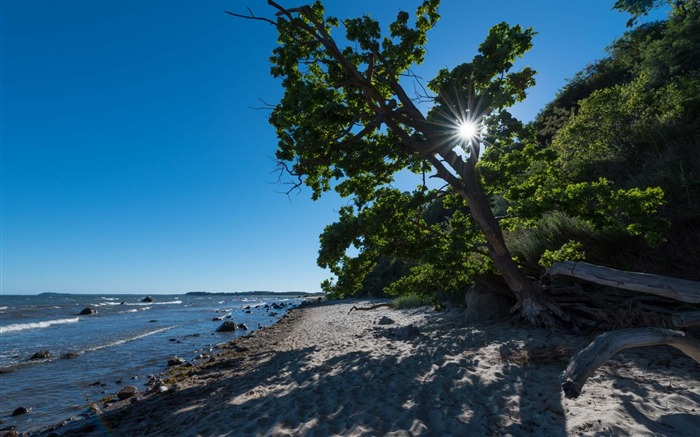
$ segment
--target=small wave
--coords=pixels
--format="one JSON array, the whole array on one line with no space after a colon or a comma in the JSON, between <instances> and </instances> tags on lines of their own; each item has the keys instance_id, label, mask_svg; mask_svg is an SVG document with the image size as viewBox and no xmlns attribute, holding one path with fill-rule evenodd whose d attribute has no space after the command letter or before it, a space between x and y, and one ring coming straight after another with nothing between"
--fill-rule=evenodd
<instances>
[{"instance_id":1,"label":"small wave","mask_svg":"<svg viewBox=\"0 0 700 437\"><path fill-rule=\"evenodd\" d=\"M74 318L66 319L60 319L41 322L30 323L16 324L0 327L0 334L4 333L21 331L29 329L41 328L45 328L54 325L58 324L77 323L79 320L78 316Z\"/></svg>"},{"instance_id":2,"label":"small wave","mask_svg":"<svg viewBox=\"0 0 700 437\"><path fill-rule=\"evenodd\" d=\"M125 305L134 306L142 306L159 305L178 304L182 304L182 300L174 300L176 301L158 302L133 302L129 303L129 302L125 303Z\"/></svg>"},{"instance_id":3,"label":"small wave","mask_svg":"<svg viewBox=\"0 0 700 437\"><path fill-rule=\"evenodd\" d=\"M9 308L6 306L2 306L1 308L0 306L0 310L5 310Z\"/></svg>"},{"instance_id":4,"label":"small wave","mask_svg":"<svg viewBox=\"0 0 700 437\"><path fill-rule=\"evenodd\" d=\"M158 329L151 331L132 337L116 341L86 349L84 352L96 351L102 349L109 347L116 346L132 341L136 340L175 328L176 326L167 327Z\"/></svg>"},{"instance_id":5,"label":"small wave","mask_svg":"<svg viewBox=\"0 0 700 437\"><path fill-rule=\"evenodd\" d=\"M119 312L122 313L135 313L143 311L146 311L151 309L151 307L144 307L142 308L134 308Z\"/></svg>"},{"instance_id":6,"label":"small wave","mask_svg":"<svg viewBox=\"0 0 700 437\"><path fill-rule=\"evenodd\" d=\"M116 298L101 297L99 297L101 298L101 299L109 301L114 301L119 299Z\"/></svg>"}]
</instances>

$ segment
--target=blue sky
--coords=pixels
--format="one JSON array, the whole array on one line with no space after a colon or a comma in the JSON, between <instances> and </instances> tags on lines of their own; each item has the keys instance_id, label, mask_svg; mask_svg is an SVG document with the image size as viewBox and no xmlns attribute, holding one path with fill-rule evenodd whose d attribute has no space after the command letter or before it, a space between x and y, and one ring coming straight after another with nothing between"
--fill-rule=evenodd
<instances>
[{"instance_id":1,"label":"blue sky","mask_svg":"<svg viewBox=\"0 0 700 437\"><path fill-rule=\"evenodd\" d=\"M277 41L274 28L261 22L234 19L223 10L245 13L248 6L258 15L272 15L263 0L231 1L56 1L2 0L1 116L2 166L1 294L18 294L46 292L102 293L177 293L191 291L302 290L314 292L329 274L316 266L319 235L345 201L331 194L313 203L307 190L288 198L273 172L276 137L258 98L274 104L282 94L280 83L270 77L268 58ZM604 47L624 32L627 15L611 10L613 0L576 0L490 1L443 0L440 23L429 35L427 62L415 70L428 81L441 67L451 67L471 59L490 27L502 21L536 28L535 46L520 63L537 69L537 85L513 112L528 122L578 70L604 55ZM413 12L418 1L325 1L328 13L342 18L368 14L387 25L400 8ZM300 4L281 0L282 5L292 7Z\"/></svg>"}]
</instances>

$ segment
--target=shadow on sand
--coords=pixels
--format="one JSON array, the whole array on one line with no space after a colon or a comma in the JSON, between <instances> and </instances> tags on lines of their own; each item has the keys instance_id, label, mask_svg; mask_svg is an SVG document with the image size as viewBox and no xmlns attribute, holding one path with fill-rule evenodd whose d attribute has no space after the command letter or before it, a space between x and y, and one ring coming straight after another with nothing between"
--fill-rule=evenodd
<instances>
[{"instance_id":1,"label":"shadow on sand","mask_svg":"<svg viewBox=\"0 0 700 437\"><path fill-rule=\"evenodd\" d=\"M82 422L79 428L57 430L60 435L200 435L204 436L221 435L467 435L471 436L518 435L567 436L566 415L558 379L543 383L542 370L558 375L566 367L566 359L513 364L509 359L516 352L528 348L552 348L568 342L575 348L587 343L587 339L559 335L535 328L511 329L512 338L504 340L498 324L460 326L451 318L433 317L431 323L420 327L421 334L409 340L396 339L390 328L374 327L347 342L361 346L345 352L341 349L320 365L310 357L326 345L271 352L250 353L226 359L213 366L196 370L199 380L212 379L210 383L146 398L126 407ZM668 421L654 422L635 410L628 412L653 433L667 434L673 421L693 420L681 415L669 415ZM371 348L362 349L362 341L371 335L386 348L411 347L412 354L379 354ZM608 435L626 431L612 428L604 432L591 429L585 435ZM630 395L646 397L645 389L629 384ZM486 348L498 348L498 353L484 354ZM487 357L500 356L500 360L488 362Z\"/></svg>"}]
</instances>

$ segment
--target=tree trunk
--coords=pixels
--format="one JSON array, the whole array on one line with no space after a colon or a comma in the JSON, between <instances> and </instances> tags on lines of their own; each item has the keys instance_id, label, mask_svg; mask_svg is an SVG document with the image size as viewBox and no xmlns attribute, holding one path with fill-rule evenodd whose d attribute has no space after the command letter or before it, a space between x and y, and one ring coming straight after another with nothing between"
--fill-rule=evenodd
<instances>
[{"instance_id":1,"label":"tree trunk","mask_svg":"<svg viewBox=\"0 0 700 437\"><path fill-rule=\"evenodd\" d=\"M700 282L644 273L628 272L581 262L566 261L555 264L545 272L550 275L565 275L604 285L652 294L690 303L700 303Z\"/></svg>"},{"instance_id":2,"label":"tree trunk","mask_svg":"<svg viewBox=\"0 0 700 437\"><path fill-rule=\"evenodd\" d=\"M591 344L572 358L567 368L561 377L563 390L567 398L575 398L579 396L582 388L588 378L604 363L614 355L620 351L628 348L644 346L667 345L677 348L700 364L700 340L688 336L683 332L660 328L638 328L607 332L595 338Z\"/></svg>"},{"instance_id":3,"label":"tree trunk","mask_svg":"<svg viewBox=\"0 0 700 437\"><path fill-rule=\"evenodd\" d=\"M461 196L467 200L471 214L486 237L491 258L507 284L514 294L518 303L514 309L520 309L521 313L530 323L552 325L556 321L550 316L550 311L564 320L569 320L568 315L552 302L540 287L520 270L513 260L504 240L502 231L498 222L493 213L489 199L484 192L473 168L468 164L461 170L461 181L464 187L457 189Z\"/></svg>"}]
</instances>

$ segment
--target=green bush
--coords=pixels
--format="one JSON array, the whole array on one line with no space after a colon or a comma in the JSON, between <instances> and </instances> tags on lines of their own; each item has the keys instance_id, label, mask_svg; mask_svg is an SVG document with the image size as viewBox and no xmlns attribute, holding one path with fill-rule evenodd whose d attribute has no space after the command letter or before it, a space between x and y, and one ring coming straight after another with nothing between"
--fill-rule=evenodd
<instances>
[{"instance_id":1,"label":"green bush","mask_svg":"<svg viewBox=\"0 0 700 437\"><path fill-rule=\"evenodd\" d=\"M430 304L426 300L415 294L406 294L398 297L390 302L391 307L394 309L408 309L421 307Z\"/></svg>"},{"instance_id":2,"label":"green bush","mask_svg":"<svg viewBox=\"0 0 700 437\"><path fill-rule=\"evenodd\" d=\"M545 250L545 251L539 261L539 265L546 269L552 266L555 262L570 261L577 261L585 259L585 253L583 250L583 245L579 242L571 240L563 245L557 250Z\"/></svg>"},{"instance_id":3,"label":"green bush","mask_svg":"<svg viewBox=\"0 0 700 437\"><path fill-rule=\"evenodd\" d=\"M559 211L554 211L544 215L533 227L513 232L507 234L507 243L513 255L531 267L537 266L545 251L557 251L572 241L584 242L590 242L599 239L598 234L590 223L580 219L571 217ZM577 248L581 250L582 246Z\"/></svg>"}]
</instances>

